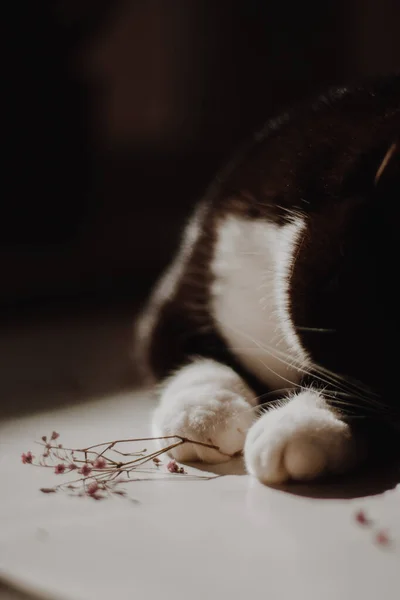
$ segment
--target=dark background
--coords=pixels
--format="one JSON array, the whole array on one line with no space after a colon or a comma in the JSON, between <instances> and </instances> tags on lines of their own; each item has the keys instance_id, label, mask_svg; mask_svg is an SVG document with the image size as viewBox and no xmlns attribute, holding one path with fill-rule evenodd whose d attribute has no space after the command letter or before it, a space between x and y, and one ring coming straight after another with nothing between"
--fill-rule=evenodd
<instances>
[{"instance_id":1,"label":"dark background","mask_svg":"<svg viewBox=\"0 0 400 600\"><path fill-rule=\"evenodd\" d=\"M232 150L249 133L283 108L331 85L400 68L400 3L396 0L326 0L322 2L189 0L53 0L8 3L11 11L4 21L9 38L3 57L3 94L6 100L3 121L5 159L0 224L0 302L2 314L55 301L103 301L110 298L141 299L175 247L183 220L218 168Z\"/></svg>"}]
</instances>

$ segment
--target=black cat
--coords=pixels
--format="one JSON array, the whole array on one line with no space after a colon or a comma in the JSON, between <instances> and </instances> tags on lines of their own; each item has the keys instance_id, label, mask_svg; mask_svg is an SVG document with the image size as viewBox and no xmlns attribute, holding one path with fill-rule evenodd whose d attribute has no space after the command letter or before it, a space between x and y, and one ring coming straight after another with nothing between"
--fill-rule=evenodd
<instances>
[{"instance_id":1,"label":"black cat","mask_svg":"<svg viewBox=\"0 0 400 600\"><path fill-rule=\"evenodd\" d=\"M324 473L344 471L355 465L365 455L366 445L356 432L362 423L400 423L400 401L388 384L394 378L387 356L395 355L398 336L393 326L397 306L395 286L397 267L398 220L394 212L400 200L400 75L394 75L355 89L340 88L322 97L313 104L271 121L218 177L198 207L185 233L180 252L157 287L137 327L138 357L154 380L161 382L159 406L153 418L156 435L176 434L218 446L220 451L192 444L178 447L171 453L179 460L224 461L243 448L247 470L265 482L312 479ZM267 408L261 414L255 407L261 403Z\"/></svg>"}]
</instances>

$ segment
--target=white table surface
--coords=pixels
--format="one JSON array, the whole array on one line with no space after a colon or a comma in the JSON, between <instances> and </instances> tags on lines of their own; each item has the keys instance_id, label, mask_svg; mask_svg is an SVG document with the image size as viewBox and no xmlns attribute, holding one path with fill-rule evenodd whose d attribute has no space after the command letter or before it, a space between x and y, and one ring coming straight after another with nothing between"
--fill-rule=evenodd
<instances>
[{"instance_id":1,"label":"white table surface","mask_svg":"<svg viewBox=\"0 0 400 600\"><path fill-rule=\"evenodd\" d=\"M125 391L94 397L91 401L4 420L0 425L0 576L22 588L55 600L152 599L161 598L179 600L264 598L282 600L292 598L314 600L397 600L400 596L400 486L392 476L378 483L374 474L370 476L366 486L357 489L376 492L366 497L339 498L355 494L351 478L341 486L324 485L308 487L290 486L286 491L265 487L244 474L240 461L212 471L232 473L210 480L194 480L178 476L134 482L126 486L130 499L112 498L98 502L85 498L73 498L60 494L43 495L38 488L54 484L56 478L51 472L21 464L21 453L35 448L33 441L55 429L66 446L83 446L107 440L150 435L150 412L154 402L145 391ZM360 508L373 518L375 527L387 529L395 544L390 548L381 548L374 543L374 530L355 523L354 514Z\"/></svg>"}]
</instances>

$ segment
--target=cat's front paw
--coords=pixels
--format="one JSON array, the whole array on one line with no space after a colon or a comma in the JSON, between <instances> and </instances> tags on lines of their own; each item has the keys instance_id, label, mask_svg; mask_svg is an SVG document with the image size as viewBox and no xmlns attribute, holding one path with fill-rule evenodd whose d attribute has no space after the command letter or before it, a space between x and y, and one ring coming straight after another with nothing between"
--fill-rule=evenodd
<instances>
[{"instance_id":1,"label":"cat's front paw","mask_svg":"<svg viewBox=\"0 0 400 600\"><path fill-rule=\"evenodd\" d=\"M186 443L171 450L169 454L179 461L203 461L207 463L217 463L227 461L234 455L243 450L246 434L253 420L251 408L244 398L228 390L209 390L205 385L204 389L187 389L177 396L173 405L159 407L154 416L154 435L161 436L178 435L194 441L217 446L220 451L197 444Z\"/></svg>"},{"instance_id":2,"label":"cat's front paw","mask_svg":"<svg viewBox=\"0 0 400 600\"><path fill-rule=\"evenodd\" d=\"M219 450L196 444L185 443L171 450L169 454L180 462L202 461L208 463L218 463L228 461L235 453L242 452L247 432L254 420L254 413L251 402L252 393L231 369L210 361L204 361L201 363L192 365L184 369L171 380L162 394L160 404L154 413L153 430L156 436L178 435L194 441L217 446Z\"/></svg>"},{"instance_id":3,"label":"cat's front paw","mask_svg":"<svg viewBox=\"0 0 400 600\"><path fill-rule=\"evenodd\" d=\"M329 408L318 392L310 390L302 392L277 409L273 409L263 415L250 429L245 444L245 461L248 472L256 476L261 482L274 484L284 482L290 479L297 480L312 480L326 473L343 472L353 467L360 457L360 449L356 447L349 426L338 418Z\"/></svg>"}]
</instances>

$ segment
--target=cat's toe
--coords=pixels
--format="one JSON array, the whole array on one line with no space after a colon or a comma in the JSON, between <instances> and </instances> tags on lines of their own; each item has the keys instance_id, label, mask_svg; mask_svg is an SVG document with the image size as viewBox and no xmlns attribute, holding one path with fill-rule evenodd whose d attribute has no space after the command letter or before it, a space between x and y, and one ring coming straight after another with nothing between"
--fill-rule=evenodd
<instances>
[{"instance_id":1,"label":"cat's toe","mask_svg":"<svg viewBox=\"0 0 400 600\"><path fill-rule=\"evenodd\" d=\"M304 406L291 407L289 402L285 407L268 412L253 425L248 434L245 445L245 459L248 472L254 475L262 482L274 484L281 483L291 479L300 481L312 480L326 473L347 471L354 465L358 456L349 426L339 419L327 408Z\"/></svg>"},{"instance_id":2,"label":"cat's toe","mask_svg":"<svg viewBox=\"0 0 400 600\"><path fill-rule=\"evenodd\" d=\"M168 453L177 460L183 462L200 461L208 463L218 463L227 461L234 455L243 450L246 434L254 419L254 412L247 400L240 395L229 390L215 390L206 385L202 386L197 385L179 391L167 403L161 403L155 412L153 422L153 429L156 436L178 435L194 441L217 446L218 450L197 444L186 443L176 447Z\"/></svg>"}]
</instances>

